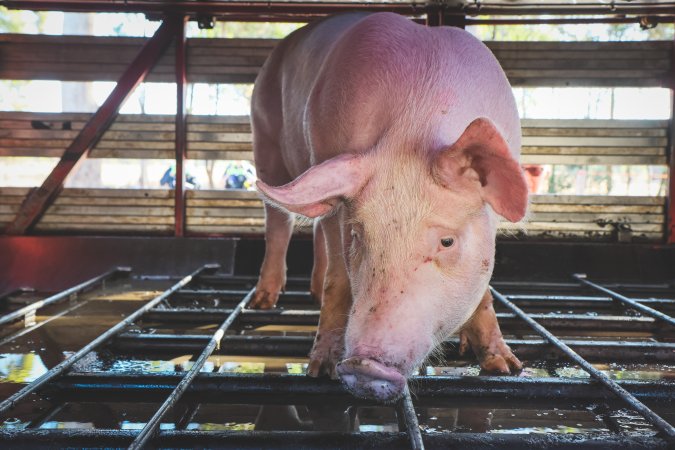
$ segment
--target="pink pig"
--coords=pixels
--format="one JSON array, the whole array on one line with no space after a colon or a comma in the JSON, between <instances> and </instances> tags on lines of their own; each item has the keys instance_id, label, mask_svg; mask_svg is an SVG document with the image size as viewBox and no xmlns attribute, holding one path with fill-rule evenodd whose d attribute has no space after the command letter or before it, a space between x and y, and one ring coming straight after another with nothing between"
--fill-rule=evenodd
<instances>
[{"instance_id":1,"label":"pink pig","mask_svg":"<svg viewBox=\"0 0 675 450\"><path fill-rule=\"evenodd\" d=\"M308 375L338 375L354 395L390 402L402 396L406 381L443 340L460 331L462 351L470 344L484 369L505 373L522 366L502 339L488 288L494 262L496 227L500 216L514 222L522 220L527 208L527 186L518 162L521 140L519 117L509 83L496 59L480 41L461 29L445 27L429 28L392 13L342 14L304 27L284 39L270 55L256 81L252 104L253 141L259 191L266 201L266 252L252 305L259 308L273 308L285 283L285 260L295 213L314 219L315 258L310 291L322 303L319 328L311 354Z\"/></svg>"}]
</instances>

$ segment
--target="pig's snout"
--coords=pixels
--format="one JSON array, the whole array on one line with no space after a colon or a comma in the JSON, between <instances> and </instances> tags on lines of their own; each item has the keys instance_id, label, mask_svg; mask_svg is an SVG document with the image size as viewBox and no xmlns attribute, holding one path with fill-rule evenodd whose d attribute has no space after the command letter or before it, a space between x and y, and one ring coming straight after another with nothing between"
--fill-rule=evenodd
<instances>
[{"instance_id":1,"label":"pig's snout","mask_svg":"<svg viewBox=\"0 0 675 450\"><path fill-rule=\"evenodd\" d=\"M372 399L387 403L393 402L402 396L406 383L405 377L398 371L374 360L358 356L354 356L344 360L337 365L337 371L342 381L350 392L358 397Z\"/></svg>"}]
</instances>

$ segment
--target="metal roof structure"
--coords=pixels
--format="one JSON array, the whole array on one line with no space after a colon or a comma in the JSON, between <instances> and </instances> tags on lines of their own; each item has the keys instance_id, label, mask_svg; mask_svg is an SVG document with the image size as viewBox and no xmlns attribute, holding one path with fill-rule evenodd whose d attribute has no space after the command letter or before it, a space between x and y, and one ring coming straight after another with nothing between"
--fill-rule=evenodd
<instances>
[{"instance_id":1,"label":"metal roof structure","mask_svg":"<svg viewBox=\"0 0 675 450\"><path fill-rule=\"evenodd\" d=\"M0 5L15 9L34 10L49 10L73 12L116 12L143 13L157 17L169 14L189 15L194 21L205 15L221 20L242 21L304 21L330 14L348 11L392 12L413 16L439 13L448 18L463 20L468 24L560 23L585 23L602 22L607 23L638 22L644 23L672 22L675 18L675 2L658 0L612 1L593 0L574 2L566 2L551 0L527 1L500 0L482 1L477 0L471 1L453 0L421 2L404 0L370 1L346 0L336 1L332 0L268 1L215 0L210 1L188 0L167 1L163 0L1 0Z\"/></svg>"}]
</instances>

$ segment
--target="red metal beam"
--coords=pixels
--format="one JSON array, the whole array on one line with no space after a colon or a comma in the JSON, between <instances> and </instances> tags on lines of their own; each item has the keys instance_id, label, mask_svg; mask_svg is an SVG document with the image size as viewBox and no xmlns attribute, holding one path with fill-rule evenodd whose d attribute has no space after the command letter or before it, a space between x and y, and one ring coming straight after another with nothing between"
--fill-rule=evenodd
<instances>
[{"instance_id":1,"label":"red metal beam","mask_svg":"<svg viewBox=\"0 0 675 450\"><path fill-rule=\"evenodd\" d=\"M5 233L14 235L23 234L36 224L58 195L62 189L67 176L78 167L114 120L120 107L137 85L141 83L172 41L178 24L175 20L166 20L159 28L153 37L149 39L120 78L113 90L106 100L92 117L65 151L55 167L39 188L32 190L24 201L15 218L5 229Z\"/></svg>"},{"instance_id":2,"label":"red metal beam","mask_svg":"<svg viewBox=\"0 0 675 450\"><path fill-rule=\"evenodd\" d=\"M175 188L175 236L179 237L183 237L185 233L185 176L184 163L186 156L186 109L185 105L186 95L186 44L185 25L187 21L187 16L180 17L180 25L176 33L176 40L175 69L177 92L177 105L175 123L175 165L176 169Z\"/></svg>"}]
</instances>

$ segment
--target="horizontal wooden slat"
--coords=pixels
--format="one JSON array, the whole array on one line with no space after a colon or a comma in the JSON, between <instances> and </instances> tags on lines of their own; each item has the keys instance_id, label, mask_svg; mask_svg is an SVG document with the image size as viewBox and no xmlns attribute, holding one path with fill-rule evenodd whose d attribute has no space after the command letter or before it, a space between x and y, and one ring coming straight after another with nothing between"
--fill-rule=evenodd
<instances>
[{"instance_id":1,"label":"horizontal wooden slat","mask_svg":"<svg viewBox=\"0 0 675 450\"><path fill-rule=\"evenodd\" d=\"M667 162L665 155L661 156L648 155L642 156L583 155L523 155L519 161L523 164L539 164L576 165L665 165Z\"/></svg>"},{"instance_id":2,"label":"horizontal wooden slat","mask_svg":"<svg viewBox=\"0 0 675 450\"><path fill-rule=\"evenodd\" d=\"M667 121L575 120L523 120L523 137L522 162L528 164L639 164L662 165L666 163ZM59 157L78 130L62 130L64 126L82 125L89 118L88 114L20 113L0 113L0 156L42 156ZM89 156L93 158L136 158L169 159L174 157L174 138L172 116L154 115L120 115ZM236 159L253 160L249 119L244 116L188 116L188 154L191 159ZM52 129L35 129L36 125ZM10 123L9 127L3 129L3 123Z\"/></svg>"},{"instance_id":3,"label":"horizontal wooden slat","mask_svg":"<svg viewBox=\"0 0 675 450\"><path fill-rule=\"evenodd\" d=\"M531 199L529 221L521 224L501 223L499 227L501 237L517 236L521 239L613 240L616 233L614 223L624 224L630 228L635 239L652 242L661 240L663 235L665 203L664 197L596 196L579 196L533 195ZM168 234L173 230L173 192L166 190L101 189L65 189L35 228L38 233L132 233ZM262 234L264 230L264 211L256 192L240 190L208 191L187 191L187 231L194 234ZM29 188L0 188L0 225L12 220ZM296 226L296 233L311 233L311 222L300 222Z\"/></svg>"},{"instance_id":4,"label":"horizontal wooden slat","mask_svg":"<svg viewBox=\"0 0 675 450\"><path fill-rule=\"evenodd\" d=\"M576 204L587 205L591 204L602 205L652 205L665 206L665 197L635 196L611 196L589 195L532 195L530 198L531 203L538 204Z\"/></svg>"},{"instance_id":5,"label":"horizontal wooden slat","mask_svg":"<svg viewBox=\"0 0 675 450\"><path fill-rule=\"evenodd\" d=\"M112 224L70 223L66 222L64 223L38 223L35 228L36 232L47 232L56 234L66 232L90 232L94 233L125 234L135 234L139 233L156 234L168 234L173 232L174 228L173 224L168 225L148 224L139 223L135 224Z\"/></svg>"},{"instance_id":6,"label":"horizontal wooden slat","mask_svg":"<svg viewBox=\"0 0 675 450\"><path fill-rule=\"evenodd\" d=\"M606 229L613 230L612 226L608 224L603 226L593 222L589 223L579 222L570 223L562 222L528 222L524 224L512 224L508 222L503 222L498 227L503 230L514 230L523 229L537 231L547 231L549 230L564 231L570 230L575 231L594 231ZM652 232L657 233L663 230L663 224L635 224L631 223L630 227L635 231Z\"/></svg>"},{"instance_id":7,"label":"horizontal wooden slat","mask_svg":"<svg viewBox=\"0 0 675 450\"><path fill-rule=\"evenodd\" d=\"M500 61L513 85L540 86L666 86L672 59L672 43L668 41L646 41L642 42L485 42ZM145 38L107 37L89 37L85 40L78 36L60 36L0 34L0 79L54 79L80 81L93 80L115 80L145 42ZM224 83L233 82L252 83L266 57L278 41L267 39L217 39L191 38L187 44L188 78L191 82ZM174 50L172 46L149 75L148 81L172 81L172 64Z\"/></svg>"},{"instance_id":8,"label":"horizontal wooden slat","mask_svg":"<svg viewBox=\"0 0 675 450\"><path fill-rule=\"evenodd\" d=\"M664 206L625 205L608 204L568 204L532 203L529 210L534 213L591 213L600 212L610 214L652 214L663 215L664 211ZM531 197L536 199L536 196Z\"/></svg>"}]
</instances>

